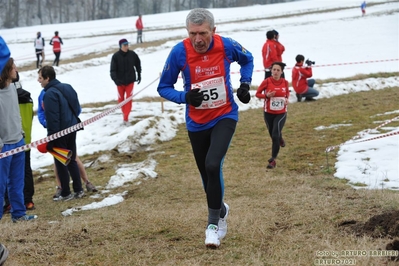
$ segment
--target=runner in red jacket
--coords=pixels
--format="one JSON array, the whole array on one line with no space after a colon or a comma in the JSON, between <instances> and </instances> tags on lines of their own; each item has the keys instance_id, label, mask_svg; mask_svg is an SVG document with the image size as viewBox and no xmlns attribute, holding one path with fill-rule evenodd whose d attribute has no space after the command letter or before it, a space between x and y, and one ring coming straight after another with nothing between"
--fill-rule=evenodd
<instances>
[{"instance_id":1,"label":"runner in red jacket","mask_svg":"<svg viewBox=\"0 0 399 266\"><path fill-rule=\"evenodd\" d=\"M257 89L256 96L257 98L265 100L264 105L264 120L270 136L272 140L272 156L268 161L267 169L272 169L276 167L276 159L280 149L280 146L285 148L285 142L282 136L282 132L287 116L287 107L289 95L289 91L288 82L283 78L281 78L285 65L283 62L274 62L272 65L272 76L264 80Z\"/></svg>"},{"instance_id":2,"label":"runner in red jacket","mask_svg":"<svg viewBox=\"0 0 399 266\"><path fill-rule=\"evenodd\" d=\"M313 88L315 81L314 79L309 79L312 75L312 69L310 65L303 67L304 61L304 55L297 55L296 60L297 64L295 66L292 71L292 85L295 91L298 102L301 102L303 96L305 97L305 101L314 101L313 97L317 97L319 94L319 92Z\"/></svg>"},{"instance_id":3,"label":"runner in red jacket","mask_svg":"<svg viewBox=\"0 0 399 266\"><path fill-rule=\"evenodd\" d=\"M53 46L53 52L55 55L55 59L53 63L53 65L57 66L59 65L59 61L61 52L61 44L63 44L61 37L58 36L59 32L57 31L55 31L55 36L51 39L49 44Z\"/></svg>"},{"instance_id":4,"label":"runner in red jacket","mask_svg":"<svg viewBox=\"0 0 399 266\"><path fill-rule=\"evenodd\" d=\"M268 31L266 34L267 40L263 46L262 48L262 52L263 64L265 72L265 79L271 76L271 67L272 63L277 62L278 62L277 52L276 45L274 38L275 34L274 31Z\"/></svg>"}]
</instances>

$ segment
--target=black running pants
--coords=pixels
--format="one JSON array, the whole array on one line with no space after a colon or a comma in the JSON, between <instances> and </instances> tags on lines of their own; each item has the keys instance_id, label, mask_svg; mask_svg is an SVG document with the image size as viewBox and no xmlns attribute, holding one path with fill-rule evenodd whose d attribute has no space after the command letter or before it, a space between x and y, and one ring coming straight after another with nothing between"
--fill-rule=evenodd
<instances>
[{"instance_id":1,"label":"black running pants","mask_svg":"<svg viewBox=\"0 0 399 266\"><path fill-rule=\"evenodd\" d=\"M264 120L270 136L272 140L272 157L273 159L277 158L280 148L280 140L282 137L282 130L284 126L287 117L287 113L281 114L272 114L265 112L264 113Z\"/></svg>"},{"instance_id":2,"label":"black running pants","mask_svg":"<svg viewBox=\"0 0 399 266\"><path fill-rule=\"evenodd\" d=\"M202 180L207 199L208 208L213 209L221 209L221 205L223 201L224 191L224 183L222 170L223 162L236 128L237 121L230 119L222 119L212 128L197 132L188 132L189 137L194 155L197 166L201 175Z\"/></svg>"}]
</instances>

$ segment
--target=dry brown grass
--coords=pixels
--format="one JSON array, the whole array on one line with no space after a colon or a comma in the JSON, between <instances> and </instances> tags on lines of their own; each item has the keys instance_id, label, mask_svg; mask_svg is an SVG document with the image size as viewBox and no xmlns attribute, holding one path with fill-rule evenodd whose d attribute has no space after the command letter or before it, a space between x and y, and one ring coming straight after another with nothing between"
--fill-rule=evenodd
<instances>
[{"instance_id":1,"label":"dry brown grass","mask_svg":"<svg viewBox=\"0 0 399 266\"><path fill-rule=\"evenodd\" d=\"M157 144L153 147L158 153L154 157L158 163L156 170L158 177L131 184L115 189L112 193L128 191L125 201L117 205L95 210L77 212L68 217L62 217L61 212L68 208L84 205L96 201L87 197L65 203L53 203L54 183L51 168L46 174L35 173L36 191L34 198L37 209L32 212L39 216L38 221L12 224L7 214L0 224L2 235L1 241L11 250L7 266L20 265L312 265L316 257L316 251L367 250L383 249L392 240L388 237L374 238L366 235L357 237L348 227L340 226L345 221L365 222L372 216L388 211L398 209L397 192L382 190L356 190L347 185L345 180L333 178L334 152L329 155L329 167L326 160L325 148L348 140L362 130L375 127L372 116L397 109L398 87L384 90L364 92L323 99L310 103L297 103L289 106L289 116L283 132L288 146L281 149L276 169L267 171L265 167L270 154L271 144L263 121L262 110L251 110L240 113L240 120L224 165L225 187L225 201L231 205L228 235L218 250L207 250L204 245L204 231L207 219L207 207L199 175L196 168L184 125L172 141ZM124 154L112 151L80 157L88 164L87 171L93 183L104 187L117 168L118 163L141 162L149 156L149 152L140 151ZM382 257L349 257L357 260L356 265L396 265ZM322 125L328 126L336 123L350 123L354 126L325 131L315 131L315 127ZM101 154L111 154L112 161L101 163L96 161ZM389 119L388 115L377 119Z\"/></svg>"}]
</instances>

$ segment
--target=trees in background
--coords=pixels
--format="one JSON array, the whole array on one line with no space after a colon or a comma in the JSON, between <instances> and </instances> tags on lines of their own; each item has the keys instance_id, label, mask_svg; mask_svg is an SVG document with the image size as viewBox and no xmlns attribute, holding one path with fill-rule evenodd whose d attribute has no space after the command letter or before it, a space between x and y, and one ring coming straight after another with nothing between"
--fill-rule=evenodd
<instances>
[{"instance_id":1,"label":"trees in background","mask_svg":"<svg viewBox=\"0 0 399 266\"><path fill-rule=\"evenodd\" d=\"M36 25L73 22L113 18L121 17L136 16L139 14L152 14L192 9L197 7L208 8L222 8L246 6L260 4L268 4L280 2L288 2L296 0L0 0L0 28L10 28Z\"/></svg>"}]
</instances>

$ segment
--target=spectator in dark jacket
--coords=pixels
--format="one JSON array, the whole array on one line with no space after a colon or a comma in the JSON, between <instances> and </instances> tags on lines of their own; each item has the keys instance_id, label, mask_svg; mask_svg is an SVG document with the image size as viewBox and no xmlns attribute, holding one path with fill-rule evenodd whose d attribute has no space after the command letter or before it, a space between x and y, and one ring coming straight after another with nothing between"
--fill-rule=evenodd
<instances>
[{"instance_id":1,"label":"spectator in dark jacket","mask_svg":"<svg viewBox=\"0 0 399 266\"><path fill-rule=\"evenodd\" d=\"M129 42L125 39L120 39L119 44L120 50L113 55L111 60L110 73L112 79L117 86L118 92L118 103L122 102L133 95L133 89L135 80L139 85L141 81L141 63L139 58L137 54L133 51L129 49ZM123 120L125 125L128 125L128 118L132 108L132 100L129 100L126 104L122 106Z\"/></svg>"},{"instance_id":2,"label":"spectator in dark jacket","mask_svg":"<svg viewBox=\"0 0 399 266\"><path fill-rule=\"evenodd\" d=\"M77 94L71 85L63 83L57 80L55 71L52 66L45 66L38 71L38 80L46 92L43 99L43 104L47 125L48 136L56 133L72 126L78 123L78 119L77 115L80 111L80 106ZM73 132L47 143L47 150L51 151L55 147L67 149L72 151L72 155L71 160L67 166L55 159L54 160L61 184L62 190L60 196L52 199L55 201L66 201L75 198L81 198L84 194L80 177L79 169L76 160L76 132ZM72 177L74 193L71 193L69 184L70 176Z\"/></svg>"},{"instance_id":3,"label":"spectator in dark jacket","mask_svg":"<svg viewBox=\"0 0 399 266\"><path fill-rule=\"evenodd\" d=\"M80 174L82 180L86 185L87 192L96 192L98 191L96 187L89 181L88 176L85 170L85 167L80 159L76 153L75 161L77 162ZM45 114L43 107L43 101L45 93L45 89L43 89L40 94L38 98L38 101L37 116L41 125L45 128L47 128L47 124ZM57 185L56 187L56 191L53 197L54 198L55 198L59 197L62 190L62 189L59 177L56 169L54 164L54 171ZM80 111L77 114L79 117Z\"/></svg>"}]
</instances>

